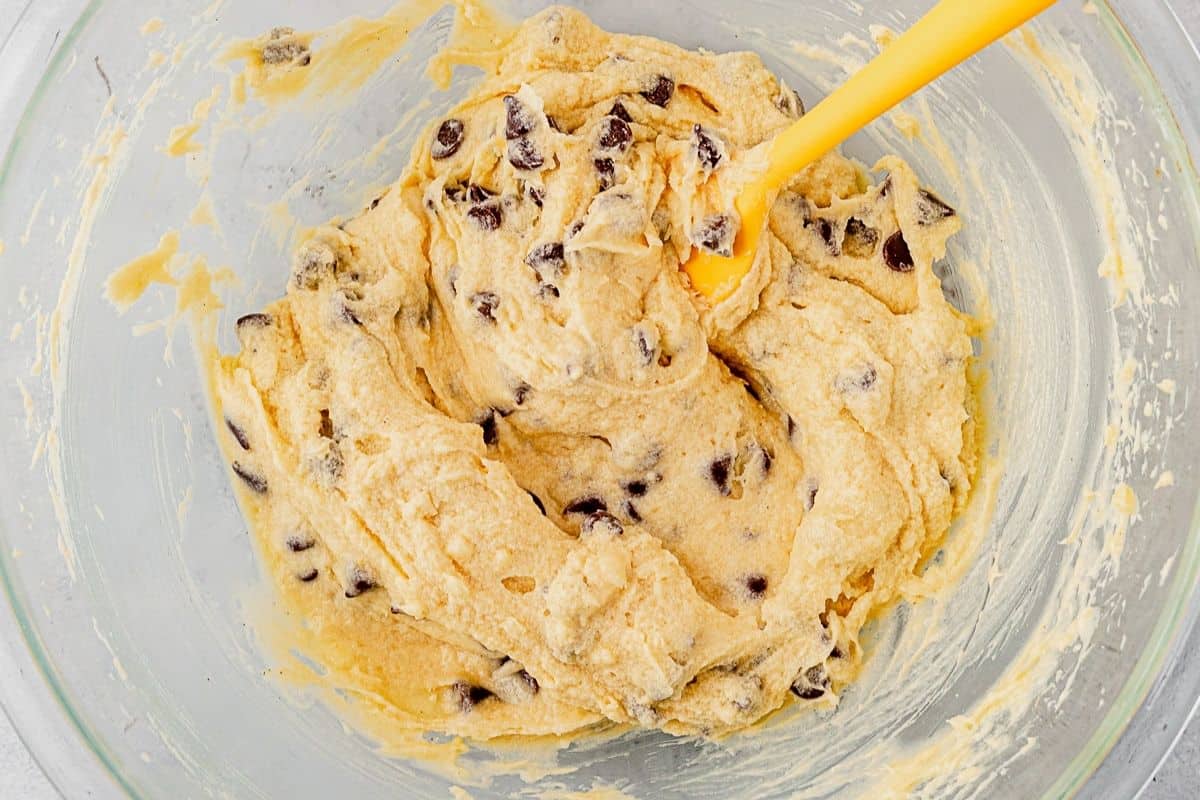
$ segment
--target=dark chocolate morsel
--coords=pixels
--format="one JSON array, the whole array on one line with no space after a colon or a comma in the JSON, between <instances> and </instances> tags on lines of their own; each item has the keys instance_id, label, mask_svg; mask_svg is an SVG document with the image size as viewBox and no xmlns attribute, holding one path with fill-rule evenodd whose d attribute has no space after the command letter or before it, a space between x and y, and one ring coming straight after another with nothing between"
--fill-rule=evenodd
<instances>
[{"instance_id":1,"label":"dark chocolate morsel","mask_svg":"<svg viewBox=\"0 0 1200 800\"><path fill-rule=\"evenodd\" d=\"M883 258L887 266L894 271L904 273L913 271L915 263L909 247L901 231L897 231L885 241L883 249Z\"/></svg>"},{"instance_id":2,"label":"dark chocolate morsel","mask_svg":"<svg viewBox=\"0 0 1200 800\"><path fill-rule=\"evenodd\" d=\"M505 135L508 140L516 139L527 134L533 130L534 124L534 119L519 99L512 95L506 95L503 99L506 110L506 120Z\"/></svg>"},{"instance_id":3,"label":"dark chocolate morsel","mask_svg":"<svg viewBox=\"0 0 1200 800\"><path fill-rule=\"evenodd\" d=\"M349 577L347 588L345 590L345 596L348 598L355 598L377 587L376 581L366 572L360 568L355 568Z\"/></svg>"},{"instance_id":4,"label":"dark chocolate morsel","mask_svg":"<svg viewBox=\"0 0 1200 800\"><path fill-rule=\"evenodd\" d=\"M575 514L589 515L598 512L607 511L607 504L600 496L589 495L577 498L566 505L563 510L564 515Z\"/></svg>"},{"instance_id":5,"label":"dark chocolate morsel","mask_svg":"<svg viewBox=\"0 0 1200 800\"><path fill-rule=\"evenodd\" d=\"M225 417L225 422L228 429L241 448L245 451L249 451L251 448L249 440L244 430L232 421L229 417Z\"/></svg>"},{"instance_id":6,"label":"dark chocolate morsel","mask_svg":"<svg viewBox=\"0 0 1200 800\"><path fill-rule=\"evenodd\" d=\"M431 147L431 156L435 159L444 159L454 155L459 149L464 139L465 127L463 121L456 119L447 119L440 124Z\"/></svg>"},{"instance_id":7,"label":"dark chocolate morsel","mask_svg":"<svg viewBox=\"0 0 1200 800\"><path fill-rule=\"evenodd\" d=\"M625 530L617 518L605 511L597 511L588 515L582 522L580 526L580 535L584 536L601 533L611 536L622 536Z\"/></svg>"},{"instance_id":8,"label":"dark chocolate morsel","mask_svg":"<svg viewBox=\"0 0 1200 800\"><path fill-rule=\"evenodd\" d=\"M640 92L641 96L654 105L661 107L666 107L674 94L675 84L670 77L659 75L654 78L650 88L644 91Z\"/></svg>"},{"instance_id":9,"label":"dark chocolate morsel","mask_svg":"<svg viewBox=\"0 0 1200 800\"><path fill-rule=\"evenodd\" d=\"M451 687L454 700L459 710L464 713L469 713L477 705L493 696L493 692L483 687L470 684L464 681L457 681Z\"/></svg>"},{"instance_id":10,"label":"dark chocolate morsel","mask_svg":"<svg viewBox=\"0 0 1200 800\"><path fill-rule=\"evenodd\" d=\"M262 474L251 468L241 464L240 462L234 461L231 466L234 473L240 478L255 492L259 494L266 494L268 490L268 486L267 479Z\"/></svg>"},{"instance_id":11,"label":"dark chocolate morsel","mask_svg":"<svg viewBox=\"0 0 1200 800\"><path fill-rule=\"evenodd\" d=\"M496 323L495 310L500 306L500 299L496 293L484 291L473 294L470 299L471 304L477 315L488 322L494 324Z\"/></svg>"},{"instance_id":12,"label":"dark chocolate morsel","mask_svg":"<svg viewBox=\"0 0 1200 800\"><path fill-rule=\"evenodd\" d=\"M730 481L733 463L732 455L723 455L716 458L709 464L708 471L709 477L723 496L731 496L732 490Z\"/></svg>"}]
</instances>

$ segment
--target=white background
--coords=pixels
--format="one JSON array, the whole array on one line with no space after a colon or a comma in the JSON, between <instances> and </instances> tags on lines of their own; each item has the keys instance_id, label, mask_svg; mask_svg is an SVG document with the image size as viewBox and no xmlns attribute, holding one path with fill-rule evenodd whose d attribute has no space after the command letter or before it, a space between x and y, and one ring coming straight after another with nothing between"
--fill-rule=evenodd
<instances>
[{"instance_id":1,"label":"white background","mask_svg":"<svg viewBox=\"0 0 1200 800\"><path fill-rule=\"evenodd\" d=\"M4 800L57 800L60 796L43 775L13 729L6 716L0 715L0 797ZM1200 720L1195 720L1190 726L1143 796L1144 800L1192 800L1199 796L1197 788L1200 783ZM23 9L40 0L0 0L0 43L4 42ZM1179 12L1191 30L1200 30L1200 2L1189 0L1178 4Z\"/></svg>"}]
</instances>

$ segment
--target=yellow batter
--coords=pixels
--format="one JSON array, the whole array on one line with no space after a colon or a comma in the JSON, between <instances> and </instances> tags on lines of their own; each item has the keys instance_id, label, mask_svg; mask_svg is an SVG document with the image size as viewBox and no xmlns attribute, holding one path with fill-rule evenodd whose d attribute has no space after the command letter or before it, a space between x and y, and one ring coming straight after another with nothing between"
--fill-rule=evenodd
<instances>
[{"instance_id":1,"label":"yellow batter","mask_svg":"<svg viewBox=\"0 0 1200 800\"><path fill-rule=\"evenodd\" d=\"M738 292L712 309L688 288L678 266L694 245L720 251L738 222L724 209L766 140L804 110L755 55L692 53L653 39L605 33L576 11L553 7L526 22L475 93L425 134L397 185L356 219L319 232L297 252L286 298L237 323L243 351L220 365L218 391L232 466L286 601L324 645L315 656L411 726L481 737L567 732L608 719L680 733L717 734L749 725L789 701L828 703L857 670L860 628L927 561L966 502L976 467L968 321L947 303L932 267L960 220L896 158L881 161L874 185L857 164L833 153L798 175L776 204L758 261Z\"/></svg>"}]
</instances>

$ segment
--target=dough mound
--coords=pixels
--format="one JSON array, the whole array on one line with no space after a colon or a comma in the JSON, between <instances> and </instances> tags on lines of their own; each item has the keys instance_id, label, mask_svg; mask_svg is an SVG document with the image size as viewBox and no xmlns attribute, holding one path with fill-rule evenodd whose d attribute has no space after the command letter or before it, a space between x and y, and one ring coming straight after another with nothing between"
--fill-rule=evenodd
<instances>
[{"instance_id":1,"label":"dough mound","mask_svg":"<svg viewBox=\"0 0 1200 800\"><path fill-rule=\"evenodd\" d=\"M718 734L750 725L787 702L832 703L861 663L858 632L872 611L907 595L967 499L975 468L970 322L948 304L932 267L960 220L895 157L880 161L873 185L862 167L835 153L804 170L776 201L755 267L732 297L712 307L690 290L679 266L694 245L720 251L737 231L731 201L741 180L762 161L763 143L804 110L755 55L692 53L654 39L605 33L572 9L551 8L524 23L477 91L426 132L398 183L358 218L320 231L297 252L285 298L237 323L242 352L222 359L217 380L223 443L286 604L321 644L315 659L406 726L483 737L567 732L608 720L680 733Z\"/></svg>"}]
</instances>

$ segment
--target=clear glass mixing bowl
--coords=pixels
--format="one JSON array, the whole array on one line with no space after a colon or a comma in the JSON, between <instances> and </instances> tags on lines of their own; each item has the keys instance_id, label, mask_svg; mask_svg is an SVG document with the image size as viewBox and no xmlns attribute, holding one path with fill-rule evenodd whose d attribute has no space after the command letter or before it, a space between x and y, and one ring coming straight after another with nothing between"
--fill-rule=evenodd
<instances>
[{"instance_id":1,"label":"clear glass mixing bowl","mask_svg":"<svg viewBox=\"0 0 1200 800\"><path fill-rule=\"evenodd\" d=\"M223 75L211 67L217 39L257 35L275 25L318 29L349 13L379 15L387 0L188 4L158 0L58 0L27 5L0 58L0 488L0 574L11 609L1 616L0 697L50 778L68 797L445 797L447 780L421 763L383 755L302 690L277 680L255 627L271 603L211 433L203 386L181 335L167 364L161 328L175 296L155 291L122 318L102 298L103 281L116 266L153 247L164 229L183 225L184 246L235 268L243 282L227 289L221 324L281 293L294 228L353 212L398 173L417 128L462 94L471 75L459 75L448 93L433 91L420 67L449 32L450 12L435 14L360 92L266 115L253 133L234 128L203 158L168 160L158 150ZM947 167L931 128L914 140L884 121L846 146L867 163L886 150L897 150L958 205L968 225L951 252L947 285L973 308L986 293L996 322L987 339L991 440L1003 472L988 533L967 576L941 599L898 608L872 634L870 669L832 715L788 715L754 735L712 744L643 733L576 745L557 756L566 771L527 787L510 775L469 790L477 797L589 788L601 779L636 797L791 797L863 792L891 766L923 769L944 758L951 782L929 773L908 788L927 796L1134 796L1186 722L1200 688L1200 624L1197 432L1188 413L1200 384L1197 180L1187 147L1200 145L1200 117L1192 84L1200 59L1169 3L1146 0L1120 8L1064 2L1035 25L1044 61L1031 65L1029 43L993 49L945 79L909 111L933 121L960 167ZM844 60L875 21L904 28L928 3L759 2L596 2L579 3L599 24L717 50L754 48L811 102L839 80ZM213 201L221 232L185 223L203 186ZM1118 305L1101 268L1130 270L1128 299ZM937 736L962 746L921 752ZM161 31L138 32L151 16L165 20ZM526 14L542 4L517 1L513 11ZM985 695L995 702L993 715L976 708ZM880 742L895 761L879 763Z\"/></svg>"}]
</instances>

